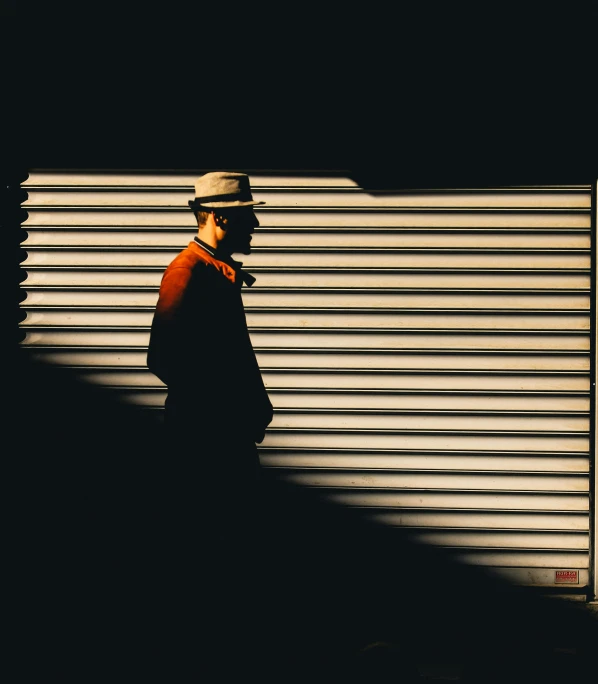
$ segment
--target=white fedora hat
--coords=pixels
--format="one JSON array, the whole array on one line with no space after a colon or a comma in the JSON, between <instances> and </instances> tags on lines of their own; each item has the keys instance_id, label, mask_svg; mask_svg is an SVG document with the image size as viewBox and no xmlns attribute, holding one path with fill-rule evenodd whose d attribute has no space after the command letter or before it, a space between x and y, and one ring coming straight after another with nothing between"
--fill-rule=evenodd
<instances>
[{"instance_id":1,"label":"white fedora hat","mask_svg":"<svg viewBox=\"0 0 598 684\"><path fill-rule=\"evenodd\" d=\"M195 181L195 199L189 202L189 206L195 210L199 210L203 207L212 208L240 207L266 204L262 201L255 201L251 193L249 178L247 174L236 172L215 171L206 173Z\"/></svg>"}]
</instances>

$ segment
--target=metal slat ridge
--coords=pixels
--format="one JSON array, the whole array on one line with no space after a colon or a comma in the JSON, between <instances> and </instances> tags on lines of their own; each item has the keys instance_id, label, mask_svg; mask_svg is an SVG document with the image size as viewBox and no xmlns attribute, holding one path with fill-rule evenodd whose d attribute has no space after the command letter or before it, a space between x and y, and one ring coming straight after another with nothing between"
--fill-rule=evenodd
<instances>
[{"instance_id":1,"label":"metal slat ridge","mask_svg":"<svg viewBox=\"0 0 598 684\"><path fill-rule=\"evenodd\" d=\"M367 454L399 456L457 456L466 457L479 454L484 455L499 455L513 457L525 457L542 458L547 456L565 459L587 456L587 452L555 451L543 450L545 451L530 452L526 450L502 450L458 449L423 449L392 447L325 447L319 446L315 447L307 446L271 446L267 444L262 444L258 447L261 452L276 451L283 451L289 454L304 453L330 455L346 454L369 455ZM587 475L589 470L579 471ZM530 470L532 474L538 471Z\"/></svg>"},{"instance_id":2,"label":"metal slat ridge","mask_svg":"<svg viewBox=\"0 0 598 684\"><path fill-rule=\"evenodd\" d=\"M340 428L324 427L270 427L267 434L316 434L339 435L350 435L354 434L365 435L463 435L490 436L523 436L528 437L539 436L566 437L589 436L589 430L535 430L512 430L466 429L427 429L421 428L417 429L395 428L352 428L344 427ZM568 453L588 454L587 450L576 452L563 452Z\"/></svg>"},{"instance_id":3,"label":"metal slat ridge","mask_svg":"<svg viewBox=\"0 0 598 684\"><path fill-rule=\"evenodd\" d=\"M295 373L307 371L316 374L342 373L347 374L384 374L435 375L439 374L446 375L466 375L470 374L481 375L501 375L518 376L535 375L558 376L562 375L589 376L589 370L563 369L538 370L530 369L489 369L483 368L475 369L450 369L429 367L429 368L394 367L384 368L352 367L321 367L301 366L283 367L262 365L261 369L263 373ZM94 366L68 365L64 364L63 368L75 371L96 370L103 372L120 372L144 370L146 366L114 365L100 365Z\"/></svg>"},{"instance_id":4,"label":"metal slat ridge","mask_svg":"<svg viewBox=\"0 0 598 684\"><path fill-rule=\"evenodd\" d=\"M293 266L284 267L278 266L251 266L251 272L259 273L326 274L354 274L358 275L373 274L411 273L418 274L452 273L463 274L491 274L552 275L556 273L560 275L590 275L592 269L583 267L577 268L507 268L485 267L390 267L358 267L344 266L340 267L326 266L301 267ZM166 268L162 265L152 265L132 266L116 265L108 266L99 264L89 265L78 265L74 264L62 265L34 264L26 266L28 271L87 272L125 272L129 273L156 272L162 273Z\"/></svg>"},{"instance_id":5,"label":"metal slat ridge","mask_svg":"<svg viewBox=\"0 0 598 684\"><path fill-rule=\"evenodd\" d=\"M506 294L541 295L550 294L556 296L585 293L590 293L590 288L561 289L549 288L474 288L470 287L462 288L418 287L391 287L387 288L375 287L319 287L307 286L301 287L293 286L288 288L280 286L262 287L254 285L251 289L252 293L267 294L320 294L389 294L427 294L431 293L440 294ZM135 285L131 286L117 285L53 285L49 284L37 285L26 285L23 289L40 292L119 292L159 292L159 285ZM38 267L39 270L45 267Z\"/></svg>"},{"instance_id":6,"label":"metal slat ridge","mask_svg":"<svg viewBox=\"0 0 598 684\"><path fill-rule=\"evenodd\" d=\"M373 234L410 235L417 234L445 236L447 233L459 235L485 235L489 234L504 235L518 234L533 235L551 235L557 233L565 235L591 235L591 228L580 226L563 227L546 225L530 227L500 226L430 226L410 225L392 226L354 225L344 224L340 226L333 225L317 226L276 226L260 225L259 234L274 235L319 235L324 231L331 234ZM194 227L187 224L151 225L129 225L121 226L112 224L70 225L36 223L32 221L23 227L28 232L57 232L74 233L82 231L101 234L126 232L135 233L167 233L186 232L191 236L195 233Z\"/></svg>"},{"instance_id":7,"label":"metal slat ridge","mask_svg":"<svg viewBox=\"0 0 598 684\"><path fill-rule=\"evenodd\" d=\"M572 315L589 314L589 308L569 308L565 309L547 308L536 309L528 308L478 308L474 309L458 307L421 307L417 308L407 307L338 307L324 306L320 307L308 306L290 306L286 307L272 306L245 306L245 311L253 313L273 314L300 313L327 314L331 313L352 314L395 314L400 315L407 313L426 315L448 312L463 315L494 315L498 316L518 314L525 315ZM67 308L62 305L30 304L25 309L33 311L55 311L122 312L134 312L153 311L155 307L148 305L74 305Z\"/></svg>"},{"instance_id":8,"label":"metal slat ridge","mask_svg":"<svg viewBox=\"0 0 598 684\"><path fill-rule=\"evenodd\" d=\"M306 484L302 485L315 490L328 490L335 492L342 490L349 492L393 493L410 494L466 494L490 495L495 494L537 496L547 495L570 496L588 496L590 492L584 491L580 492L554 489L531 490L527 489L488 489L449 487L428 488L418 487L409 488L394 486L377 487L358 485L347 486L335 485ZM280 470L287 476L290 469L280 468L276 466L268 466L268 471ZM511 510L530 510L528 509L506 509ZM532 509L538 511L543 509Z\"/></svg>"},{"instance_id":9,"label":"metal slat ridge","mask_svg":"<svg viewBox=\"0 0 598 684\"><path fill-rule=\"evenodd\" d=\"M374 188L369 191L374 194L389 194L397 197L403 194L455 195L464 194L535 194L540 195L550 193L575 194L589 194L592 186L588 185L555 186L547 185L539 186L529 185L527 186L500 186L485 188L417 188L406 190L390 190L386 188ZM179 191L189 193L193 178L189 177L189 185L180 185L122 184L118 185L82 184L59 184L37 183L27 180L21 184L27 190L41 190L54 191L58 190L79 191L88 191L93 190L110 192L117 191ZM260 184L259 177L252 179L252 188L256 191L264 191L297 192L302 191L325 192L329 191L359 193L365 192L362 188L354 184L338 185L324 182L311 185L284 185ZM349 171L335 171L335 175L341 177ZM327 180L324 176L322 180Z\"/></svg>"},{"instance_id":10,"label":"metal slat ridge","mask_svg":"<svg viewBox=\"0 0 598 684\"><path fill-rule=\"evenodd\" d=\"M292 332L299 333L327 334L338 333L361 335L370 334L391 335L409 334L413 333L439 336L448 335L513 336L521 335L540 336L590 336L590 329L541 329L518 329L514 328L502 329L487 328L483 329L469 328L367 328L363 327L355 328L344 328L291 327L249 326L249 333L267 332L284 334ZM129 326L123 325L91 325L87 326L75 325L34 325L20 324L23 329L39 332L44 331L103 332L150 332L150 325Z\"/></svg>"},{"instance_id":11,"label":"metal slat ridge","mask_svg":"<svg viewBox=\"0 0 598 684\"><path fill-rule=\"evenodd\" d=\"M387 205L381 206L364 204L360 205L338 205L334 206L301 204L300 206L284 204L255 207L256 214L281 213L319 213L323 214L340 213L375 213L432 214L462 214L546 215L558 214L573 215L590 215L591 207L572 207L568 206L546 207L535 207L469 206L465 205L453 206L429 206ZM189 213L189 209L182 201L180 205L78 205L24 204L23 208L28 211L46 212L50 213L57 212L75 213L79 212L114 213L154 212L159 213Z\"/></svg>"},{"instance_id":12,"label":"metal slat ridge","mask_svg":"<svg viewBox=\"0 0 598 684\"><path fill-rule=\"evenodd\" d=\"M367 348L363 347L355 348L346 347L342 348L314 347L266 347L254 345L255 353L282 354L290 353L308 355L346 355L371 354L395 356L417 354L423 356L449 355L460 356L517 356L521 355L564 356L575 356L588 357L590 350L572 350L564 349L560 350L528 349L518 350L504 349L432 348L427 349L389 348ZM43 345L31 343L26 343L26 349L51 352L62 351L100 352L107 351L145 351L148 347L141 345L132 346L114 345L86 345L83 349L76 345Z\"/></svg>"},{"instance_id":13,"label":"metal slat ridge","mask_svg":"<svg viewBox=\"0 0 598 684\"><path fill-rule=\"evenodd\" d=\"M270 247L252 247L252 253L298 254L420 254L555 254L581 254L588 255L592 252L590 248L562 247L549 247L529 248L511 247L507 248L439 247L435 248L425 247L382 247L378 248L368 247L338 247L334 246L292 247L274 246ZM25 251L38 252L42 251L55 252L114 252L118 253L127 252L172 252L177 253L182 250L182 245L164 246L132 245L121 246L103 245L24 245Z\"/></svg>"}]
</instances>

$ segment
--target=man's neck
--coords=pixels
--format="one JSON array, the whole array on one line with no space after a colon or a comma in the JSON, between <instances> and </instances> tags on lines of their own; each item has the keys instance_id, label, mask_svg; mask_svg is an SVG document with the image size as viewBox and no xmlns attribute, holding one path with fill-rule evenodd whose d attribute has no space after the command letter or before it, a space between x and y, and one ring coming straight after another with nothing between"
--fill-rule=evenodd
<instances>
[{"instance_id":1,"label":"man's neck","mask_svg":"<svg viewBox=\"0 0 598 684\"><path fill-rule=\"evenodd\" d=\"M208 243L204 240L202 240L197 234L194 238L194 241L202 248L206 251L212 256L215 256L217 248Z\"/></svg>"},{"instance_id":2,"label":"man's neck","mask_svg":"<svg viewBox=\"0 0 598 684\"><path fill-rule=\"evenodd\" d=\"M197 244L208 252L212 256L222 261L236 263L230 254L220 246L215 247L201 238L197 234L194 239Z\"/></svg>"}]
</instances>

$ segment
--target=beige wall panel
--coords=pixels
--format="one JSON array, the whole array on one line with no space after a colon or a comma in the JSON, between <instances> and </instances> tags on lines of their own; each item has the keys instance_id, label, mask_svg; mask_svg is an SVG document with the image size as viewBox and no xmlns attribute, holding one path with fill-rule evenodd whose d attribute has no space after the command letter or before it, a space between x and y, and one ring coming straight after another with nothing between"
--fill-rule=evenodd
<instances>
[{"instance_id":1,"label":"beige wall panel","mask_svg":"<svg viewBox=\"0 0 598 684\"><path fill-rule=\"evenodd\" d=\"M241 259L257 279L255 288L244 292L251 335L275 409L275 418L260 449L262 462L274 476L309 487L337 505L356 506L381 525L407 528L418 541L445 548L465 563L483 566L517 583L555 587L554 568L580 570L579 593L588 585L591 248L590 188L585 186L367 193L345 174L250 172L255 197L269 204L256 210L262 228L253 236L254 253ZM118 400L128 402L160 420L166 389L145 367L149 328L163 270L195 233L194 219L185 202L193 196L192 182L203 172L36 170L23 185L27 193L23 268L26 272L22 344L39 360L64 366Z\"/></svg>"}]
</instances>

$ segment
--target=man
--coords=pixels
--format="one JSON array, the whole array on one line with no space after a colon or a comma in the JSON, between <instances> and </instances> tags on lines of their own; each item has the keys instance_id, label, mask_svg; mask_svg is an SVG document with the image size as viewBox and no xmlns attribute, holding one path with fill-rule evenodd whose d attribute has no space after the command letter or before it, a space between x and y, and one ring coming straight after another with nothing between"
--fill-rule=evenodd
<instances>
[{"instance_id":1,"label":"man","mask_svg":"<svg viewBox=\"0 0 598 684\"><path fill-rule=\"evenodd\" d=\"M149 370L163 381L168 390L165 406L166 449L171 462L167 467L181 468L177 483L195 503L220 528L224 520L235 530L248 511L242 509L252 504L255 486L259 480L259 462L256 443L261 443L273 415L273 408L266 391L248 332L241 292L242 285L251 286L256 279L241 269L242 264L232 259L232 253L250 254L251 236L259 224L252 207L265 202L253 201L248 175L242 173L210 171L195 182L195 200L188 202L198 222L197 235L164 271L152 324L147 360Z\"/></svg>"},{"instance_id":2,"label":"man","mask_svg":"<svg viewBox=\"0 0 598 684\"><path fill-rule=\"evenodd\" d=\"M257 449L273 416L273 408L266 391L248 332L241 290L255 281L231 255L251 253L251 235L259 224L252 207L263 202L254 201L247 174L230 172L209 172L195 182L195 200L188 202L198 222L197 236L170 262L163 275L151 329L146 365L167 386L164 441L159 449L158 484L151 493L157 555L151 564L159 567L164 619L174 655L168 661L177 664L190 657L194 668L210 673L210 666L233 669L241 652L241 667L246 670L258 644L249 638L255 627L255 614L260 598L262 532L260 468ZM232 659L229 644L232 629L244 636Z\"/></svg>"}]
</instances>

